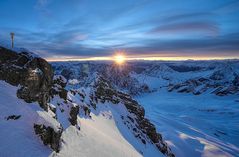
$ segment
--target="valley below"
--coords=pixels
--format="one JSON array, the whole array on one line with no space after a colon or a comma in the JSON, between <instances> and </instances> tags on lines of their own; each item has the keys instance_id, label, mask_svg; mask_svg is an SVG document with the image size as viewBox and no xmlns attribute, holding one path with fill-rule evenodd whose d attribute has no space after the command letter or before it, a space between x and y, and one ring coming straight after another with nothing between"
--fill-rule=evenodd
<instances>
[{"instance_id":1,"label":"valley below","mask_svg":"<svg viewBox=\"0 0 239 157\"><path fill-rule=\"evenodd\" d=\"M169 92L165 89L160 89L159 91L148 94L144 94L135 98L145 109L147 117L156 125L157 131L161 133L169 145L176 156L227 156L237 156L239 152L239 147L238 143L239 135L239 108L238 110L239 103L237 102L238 96L220 97L207 93L197 96L190 94L185 94L173 92Z\"/></svg>"}]
</instances>

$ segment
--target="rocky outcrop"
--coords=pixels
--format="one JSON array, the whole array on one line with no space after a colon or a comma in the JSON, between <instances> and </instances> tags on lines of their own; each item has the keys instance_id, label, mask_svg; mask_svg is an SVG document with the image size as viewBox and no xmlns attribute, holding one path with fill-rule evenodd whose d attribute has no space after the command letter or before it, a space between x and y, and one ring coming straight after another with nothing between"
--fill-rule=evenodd
<instances>
[{"instance_id":1,"label":"rocky outcrop","mask_svg":"<svg viewBox=\"0 0 239 157\"><path fill-rule=\"evenodd\" d=\"M113 103L114 104L116 104L120 102L118 98L117 100L117 97L115 97L117 93L116 92L108 82L104 78L100 77L98 77L95 82L94 87L96 89L95 94L96 98L100 100L103 104L105 101L109 101Z\"/></svg>"},{"instance_id":2,"label":"rocky outcrop","mask_svg":"<svg viewBox=\"0 0 239 157\"><path fill-rule=\"evenodd\" d=\"M61 75L55 75L53 79L53 81L54 85L58 85L62 88L65 88L67 83L67 81L65 77Z\"/></svg>"},{"instance_id":3,"label":"rocky outcrop","mask_svg":"<svg viewBox=\"0 0 239 157\"><path fill-rule=\"evenodd\" d=\"M53 71L50 64L43 59L33 55L29 52L15 52L6 48L0 47L0 80L4 80L12 85L16 86L20 85L20 89L18 89L17 94L18 97L25 100L28 103L37 101L44 110L48 110L47 103L49 100L49 93L52 86Z\"/></svg>"},{"instance_id":4,"label":"rocky outcrop","mask_svg":"<svg viewBox=\"0 0 239 157\"><path fill-rule=\"evenodd\" d=\"M166 143L166 142L163 141L161 134L157 133L155 126L147 119L145 117L145 112L144 108L140 105L139 105L137 101L133 100L130 96L124 93L120 92L118 92L118 96L127 109L133 116L131 117L128 116L127 118L131 120L130 121L134 123L134 119L133 121L134 118L136 122L135 126L137 127L133 129L135 136L141 139L141 140L144 144L144 134L152 141L162 153L170 157L173 157L174 155L171 151L171 150Z\"/></svg>"},{"instance_id":5,"label":"rocky outcrop","mask_svg":"<svg viewBox=\"0 0 239 157\"><path fill-rule=\"evenodd\" d=\"M20 118L22 116L20 115L11 115L7 117L4 118L7 120L16 120Z\"/></svg>"},{"instance_id":6,"label":"rocky outcrop","mask_svg":"<svg viewBox=\"0 0 239 157\"><path fill-rule=\"evenodd\" d=\"M239 87L239 75L238 75L234 78L233 83L233 85Z\"/></svg>"},{"instance_id":7,"label":"rocky outcrop","mask_svg":"<svg viewBox=\"0 0 239 157\"><path fill-rule=\"evenodd\" d=\"M70 79L73 74L73 72L69 69L63 69L61 73L61 75L65 77L66 79Z\"/></svg>"},{"instance_id":8,"label":"rocky outcrop","mask_svg":"<svg viewBox=\"0 0 239 157\"><path fill-rule=\"evenodd\" d=\"M61 136L63 129L59 123L56 120L54 116L49 116L56 113L56 108L48 103L51 95L53 83L53 70L51 66L48 62L41 58L35 55L30 52L24 50L17 52L7 49L3 47L0 47L0 80L3 80L8 83L12 85L21 87L17 91L17 97L23 99L28 103L34 102L38 102L41 108L42 108L46 111L39 111L39 119L45 122L42 124L34 124L34 128L35 132L41 139L45 145L50 145L51 148L57 152L59 151L60 147L61 140ZM19 119L22 115L13 115L6 117L6 120L15 120ZM60 125L56 129L53 124ZM54 112L52 113L51 111L47 112L49 108ZM54 122L52 125L51 122ZM52 126L48 125L51 124Z\"/></svg>"},{"instance_id":9,"label":"rocky outcrop","mask_svg":"<svg viewBox=\"0 0 239 157\"><path fill-rule=\"evenodd\" d=\"M90 115L91 111L89 107L85 106L82 106L85 116L92 117Z\"/></svg>"},{"instance_id":10,"label":"rocky outcrop","mask_svg":"<svg viewBox=\"0 0 239 157\"><path fill-rule=\"evenodd\" d=\"M123 116L121 117L124 122L125 125L132 131L136 138L138 138L145 145L147 140L148 141L156 145L156 146L161 152L167 156L171 157L175 156L174 155L171 151L166 142L163 141L162 136L158 133L157 132L155 127L149 120L145 118L145 112L144 108L135 101L130 95L114 90L106 80L99 76L93 86L96 91L95 90L96 101L101 101L99 102L105 103L106 101L110 102L114 104L122 103L126 108L130 114L127 117ZM93 96L90 101L94 101Z\"/></svg>"},{"instance_id":11,"label":"rocky outcrop","mask_svg":"<svg viewBox=\"0 0 239 157\"><path fill-rule=\"evenodd\" d=\"M65 77L61 75L55 75L53 81L53 88L51 90L52 97L54 95L60 95L58 96L66 101L67 99L67 92L68 92L65 88L65 87L67 83L67 81Z\"/></svg>"},{"instance_id":12,"label":"rocky outcrop","mask_svg":"<svg viewBox=\"0 0 239 157\"><path fill-rule=\"evenodd\" d=\"M46 126L42 124L34 124L34 128L35 132L41 139L45 145L50 145L50 146L54 151L59 152L60 148L61 136L63 129L58 129L60 130L56 131L52 128L50 126Z\"/></svg>"},{"instance_id":13,"label":"rocky outcrop","mask_svg":"<svg viewBox=\"0 0 239 157\"><path fill-rule=\"evenodd\" d=\"M219 96L223 96L233 94L235 94L239 92L239 82L238 75L235 75L233 80L232 81L224 80L223 79L222 75L218 75L218 73L214 73L211 77L207 78L197 78L188 80L184 82L175 84L171 84L168 86L168 90L169 92L176 91L180 93L191 93L195 95L199 95L203 93L209 89L210 89L214 90L210 93L212 93Z\"/></svg>"},{"instance_id":14,"label":"rocky outcrop","mask_svg":"<svg viewBox=\"0 0 239 157\"><path fill-rule=\"evenodd\" d=\"M70 110L69 116L70 114L69 119L69 120L72 126L73 124L73 126L77 125L77 116L79 113L79 106L77 105L73 105Z\"/></svg>"},{"instance_id":15,"label":"rocky outcrop","mask_svg":"<svg viewBox=\"0 0 239 157\"><path fill-rule=\"evenodd\" d=\"M235 93L239 92L239 87L238 86L230 85L232 86L224 87L219 87L215 90L212 92L219 96L223 96L233 94L237 94Z\"/></svg>"}]
</instances>

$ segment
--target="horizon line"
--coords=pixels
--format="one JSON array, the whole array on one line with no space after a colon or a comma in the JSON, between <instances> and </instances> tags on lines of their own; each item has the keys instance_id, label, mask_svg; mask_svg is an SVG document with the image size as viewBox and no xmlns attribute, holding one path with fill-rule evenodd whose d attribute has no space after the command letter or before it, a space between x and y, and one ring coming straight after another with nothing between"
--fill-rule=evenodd
<instances>
[{"instance_id":1,"label":"horizon line","mask_svg":"<svg viewBox=\"0 0 239 157\"><path fill-rule=\"evenodd\" d=\"M202 61L219 60L239 60L239 57L127 57L126 56L125 61L187 61L191 60L196 61ZM66 57L61 57L57 58L43 58L45 59L49 62L56 62L73 61L108 61L115 61L114 57L90 57L84 58Z\"/></svg>"}]
</instances>

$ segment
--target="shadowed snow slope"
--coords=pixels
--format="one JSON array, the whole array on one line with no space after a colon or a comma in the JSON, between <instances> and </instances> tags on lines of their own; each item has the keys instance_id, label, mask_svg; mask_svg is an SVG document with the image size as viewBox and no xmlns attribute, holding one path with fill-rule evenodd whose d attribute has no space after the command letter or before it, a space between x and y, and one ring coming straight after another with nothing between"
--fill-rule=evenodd
<instances>
[{"instance_id":1,"label":"shadowed snow slope","mask_svg":"<svg viewBox=\"0 0 239 157\"><path fill-rule=\"evenodd\" d=\"M58 154L53 153L52 156L69 157L73 157L77 155L87 157L125 157L138 157L142 156L146 157L163 156L154 145L150 143L144 144L134 136L122 121L121 116L126 116L129 114L127 110L124 106L119 104L105 103L98 103L96 110L92 109L89 117L81 113L78 117L78 124L80 124L80 130L73 126L68 127L62 134L62 148ZM80 105L80 106L84 105L79 99L77 95L72 95L68 93L68 97L74 102ZM57 114L59 115L59 119L63 119L61 114Z\"/></svg>"},{"instance_id":2,"label":"shadowed snow slope","mask_svg":"<svg viewBox=\"0 0 239 157\"><path fill-rule=\"evenodd\" d=\"M80 121L81 127L80 131L73 127L72 126L66 129L62 136L63 140L63 145L62 149L58 155L63 157L66 156L70 156L74 157L76 152L79 156L90 157L97 157L95 156L102 157L139 157L143 155L138 152L124 137L117 127L117 125L121 125L123 128L122 124L115 124L121 121L115 121L111 110L108 105L103 105L104 109L100 111L99 115L91 114L92 119L82 118L77 119ZM146 151L144 156L161 156L157 150L153 146L149 146L148 149L142 148L142 150L145 149ZM134 138L132 135L128 134L129 137ZM137 145L137 141L136 142Z\"/></svg>"},{"instance_id":3,"label":"shadowed snow slope","mask_svg":"<svg viewBox=\"0 0 239 157\"><path fill-rule=\"evenodd\" d=\"M17 88L8 84L3 81L0 81L0 121L0 157L18 157L22 156L27 157L45 157L49 155L52 151L49 147L45 146L35 134L33 128L34 123L38 118L37 110L42 111L38 104L34 103L28 103L24 102L24 100L17 98L16 94ZM13 115L20 117L15 120L9 117L14 117Z\"/></svg>"},{"instance_id":4,"label":"shadowed snow slope","mask_svg":"<svg viewBox=\"0 0 239 157\"><path fill-rule=\"evenodd\" d=\"M153 144L149 144L145 145L135 138L134 136L123 123L120 116L129 114L123 105L113 105L109 103L99 104L96 110L91 111L91 118L84 116L78 116L77 120L80 125L80 131L76 126L68 125L66 129L63 131L62 136L61 148L59 153L52 152L52 151L49 147L44 145L37 135L35 135L33 128L34 123L42 121L42 117L48 121L47 126L51 124L56 128L59 124L56 120L50 117L50 113L44 111L35 103L26 103L22 100L17 98L16 95L17 88L8 84L3 81L0 81L0 91L5 91L0 93L0 110L1 114L0 137L1 141L0 142L0 156L6 156L17 157L21 156L28 157L35 156L44 157L49 155L51 156L74 157L76 156L91 157L99 156L97 157L138 157L143 156L147 157L158 156L163 156ZM60 120L68 117L61 117L65 114L58 115ZM20 118L14 120L14 116L20 116ZM71 95L70 95L72 99L78 99ZM61 101L57 96L55 99L59 99ZM50 122L55 120L57 122Z\"/></svg>"}]
</instances>

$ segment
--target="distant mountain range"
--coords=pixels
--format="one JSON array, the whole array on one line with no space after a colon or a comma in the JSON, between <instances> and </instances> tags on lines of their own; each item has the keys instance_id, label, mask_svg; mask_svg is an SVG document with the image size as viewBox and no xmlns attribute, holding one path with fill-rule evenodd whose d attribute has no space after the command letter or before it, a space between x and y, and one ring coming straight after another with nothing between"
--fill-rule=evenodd
<instances>
[{"instance_id":1,"label":"distant mountain range","mask_svg":"<svg viewBox=\"0 0 239 157\"><path fill-rule=\"evenodd\" d=\"M238 83L239 84L239 60L222 60L214 61L169 61L135 62L129 62L122 66L119 66L113 63L105 62L107 63L87 62L63 62L51 63L56 73L64 76L69 80L74 79L78 79L80 85L87 85L87 83L95 73L103 77L113 85L116 89L124 91L131 95L135 95L146 92L150 92L158 90L162 87L167 87L169 92L174 91L185 93L192 93L196 95L201 94L207 91L220 96L239 93Z\"/></svg>"},{"instance_id":2,"label":"distant mountain range","mask_svg":"<svg viewBox=\"0 0 239 157\"><path fill-rule=\"evenodd\" d=\"M53 62L49 63L33 53L25 49L12 49L4 47L0 47L0 104L1 120L0 129L1 145L0 149L1 155L6 156L68 156L73 157L77 155L90 157L101 156L107 157L116 156L143 156L147 157L166 156L172 157L175 156L170 147L161 134L156 131L156 127L145 117L145 109L133 98L142 94L155 93L165 88L167 92L186 93L194 95L211 94L219 97L239 94L239 60L187 61L142 61L128 62L122 65L118 65L111 62Z\"/></svg>"}]
</instances>

